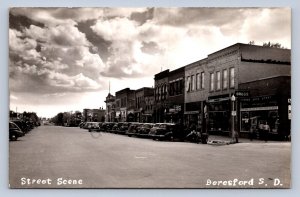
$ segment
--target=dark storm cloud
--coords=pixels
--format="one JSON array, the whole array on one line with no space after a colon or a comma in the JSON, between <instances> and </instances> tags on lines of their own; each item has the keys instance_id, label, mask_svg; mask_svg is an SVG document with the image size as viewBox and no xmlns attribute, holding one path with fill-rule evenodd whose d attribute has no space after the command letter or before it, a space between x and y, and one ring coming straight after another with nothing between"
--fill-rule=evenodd
<instances>
[{"instance_id":1,"label":"dark storm cloud","mask_svg":"<svg viewBox=\"0 0 300 197\"><path fill-rule=\"evenodd\" d=\"M131 14L130 19L134 20L138 22L139 22L140 25L144 24L147 20L149 20L153 19L154 13L154 8L149 8L144 12L134 12Z\"/></svg>"},{"instance_id":2,"label":"dark storm cloud","mask_svg":"<svg viewBox=\"0 0 300 197\"><path fill-rule=\"evenodd\" d=\"M25 28L29 28L31 24L32 25L38 26L42 28L44 27L44 24L30 19L28 17L20 15L14 15L10 13L9 14L9 28L19 30L17 31L21 31Z\"/></svg>"},{"instance_id":3,"label":"dark storm cloud","mask_svg":"<svg viewBox=\"0 0 300 197\"><path fill-rule=\"evenodd\" d=\"M83 22L79 22L77 26L79 31L80 31L86 35L86 37L90 43L92 43L95 48L96 46L96 50L94 50L92 46L90 49L90 52L100 54L103 60L106 61L108 57L110 54L108 50L108 49L111 44L111 42L109 41L107 41L100 36L94 33L94 32L90 27L95 24L95 20L90 20Z\"/></svg>"}]
</instances>

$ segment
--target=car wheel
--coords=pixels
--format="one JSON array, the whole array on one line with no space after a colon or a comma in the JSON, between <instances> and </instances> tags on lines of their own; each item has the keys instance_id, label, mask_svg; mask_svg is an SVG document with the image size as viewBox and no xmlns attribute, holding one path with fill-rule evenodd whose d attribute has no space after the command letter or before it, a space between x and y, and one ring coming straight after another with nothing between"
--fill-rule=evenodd
<instances>
[{"instance_id":1,"label":"car wheel","mask_svg":"<svg viewBox=\"0 0 300 197\"><path fill-rule=\"evenodd\" d=\"M203 136L201 140L202 144L207 144L208 140L209 139L205 136L204 138Z\"/></svg>"},{"instance_id":2,"label":"car wheel","mask_svg":"<svg viewBox=\"0 0 300 197\"><path fill-rule=\"evenodd\" d=\"M18 137L16 135L12 135L10 138L12 141L16 141Z\"/></svg>"}]
</instances>

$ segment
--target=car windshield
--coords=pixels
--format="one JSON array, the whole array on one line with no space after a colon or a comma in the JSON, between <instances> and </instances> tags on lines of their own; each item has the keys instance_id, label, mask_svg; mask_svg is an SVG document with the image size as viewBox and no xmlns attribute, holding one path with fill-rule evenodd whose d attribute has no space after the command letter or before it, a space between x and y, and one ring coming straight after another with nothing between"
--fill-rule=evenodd
<instances>
[{"instance_id":1,"label":"car windshield","mask_svg":"<svg viewBox=\"0 0 300 197\"><path fill-rule=\"evenodd\" d=\"M17 128L18 130L18 126L17 125L13 123L9 123L9 127L12 128Z\"/></svg>"},{"instance_id":2,"label":"car windshield","mask_svg":"<svg viewBox=\"0 0 300 197\"><path fill-rule=\"evenodd\" d=\"M148 124L144 125L145 128L152 128L152 125Z\"/></svg>"},{"instance_id":3,"label":"car windshield","mask_svg":"<svg viewBox=\"0 0 300 197\"><path fill-rule=\"evenodd\" d=\"M168 126L164 124L162 124L158 126L160 127L158 128L166 128Z\"/></svg>"}]
</instances>

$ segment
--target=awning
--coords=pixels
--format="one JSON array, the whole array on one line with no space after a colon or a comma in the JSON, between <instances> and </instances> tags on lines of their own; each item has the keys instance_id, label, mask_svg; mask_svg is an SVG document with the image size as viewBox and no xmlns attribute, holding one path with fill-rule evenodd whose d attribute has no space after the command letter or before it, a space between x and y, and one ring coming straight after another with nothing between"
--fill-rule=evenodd
<instances>
[{"instance_id":1,"label":"awning","mask_svg":"<svg viewBox=\"0 0 300 197\"><path fill-rule=\"evenodd\" d=\"M184 113L185 115L194 114L199 114L201 112L199 111L185 111Z\"/></svg>"}]
</instances>

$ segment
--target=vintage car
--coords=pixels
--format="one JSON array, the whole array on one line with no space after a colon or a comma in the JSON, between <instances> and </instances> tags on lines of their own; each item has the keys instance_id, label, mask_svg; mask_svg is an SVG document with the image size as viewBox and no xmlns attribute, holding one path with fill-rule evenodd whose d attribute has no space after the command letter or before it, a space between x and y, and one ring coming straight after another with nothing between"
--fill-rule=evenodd
<instances>
[{"instance_id":1,"label":"vintage car","mask_svg":"<svg viewBox=\"0 0 300 197\"><path fill-rule=\"evenodd\" d=\"M84 129L88 129L89 132L95 131L99 132L100 131L99 122L86 122L86 123L83 127Z\"/></svg>"},{"instance_id":2,"label":"vintage car","mask_svg":"<svg viewBox=\"0 0 300 197\"><path fill-rule=\"evenodd\" d=\"M14 141L18 139L20 137L24 136L24 134L20 128L14 123L13 122L9 122L9 140L13 140Z\"/></svg>"},{"instance_id":3,"label":"vintage car","mask_svg":"<svg viewBox=\"0 0 300 197\"><path fill-rule=\"evenodd\" d=\"M126 122L122 123L117 131L118 134L125 134L128 130L131 124L130 122Z\"/></svg>"},{"instance_id":4,"label":"vintage car","mask_svg":"<svg viewBox=\"0 0 300 197\"><path fill-rule=\"evenodd\" d=\"M135 136L137 135L137 131L138 127L142 124L140 123L131 123L131 125L129 127L127 133L126 131L126 135L130 136L128 137Z\"/></svg>"},{"instance_id":5,"label":"vintage car","mask_svg":"<svg viewBox=\"0 0 300 197\"><path fill-rule=\"evenodd\" d=\"M140 137L149 137L149 133L151 128L156 124L153 123L144 123L140 125L137 129L137 135Z\"/></svg>"},{"instance_id":6,"label":"vintage car","mask_svg":"<svg viewBox=\"0 0 300 197\"><path fill-rule=\"evenodd\" d=\"M102 123L102 124L100 128L101 131L109 132L111 130L115 123L113 122L106 122Z\"/></svg>"},{"instance_id":7,"label":"vintage car","mask_svg":"<svg viewBox=\"0 0 300 197\"><path fill-rule=\"evenodd\" d=\"M25 121L19 120L13 120L12 122L16 124L21 130L24 134L28 133L30 130L30 125L28 125Z\"/></svg>"},{"instance_id":8,"label":"vintage car","mask_svg":"<svg viewBox=\"0 0 300 197\"><path fill-rule=\"evenodd\" d=\"M149 136L154 140L172 140L173 138L173 133L176 125L172 123L157 123L152 127L154 128L150 129Z\"/></svg>"}]
</instances>

